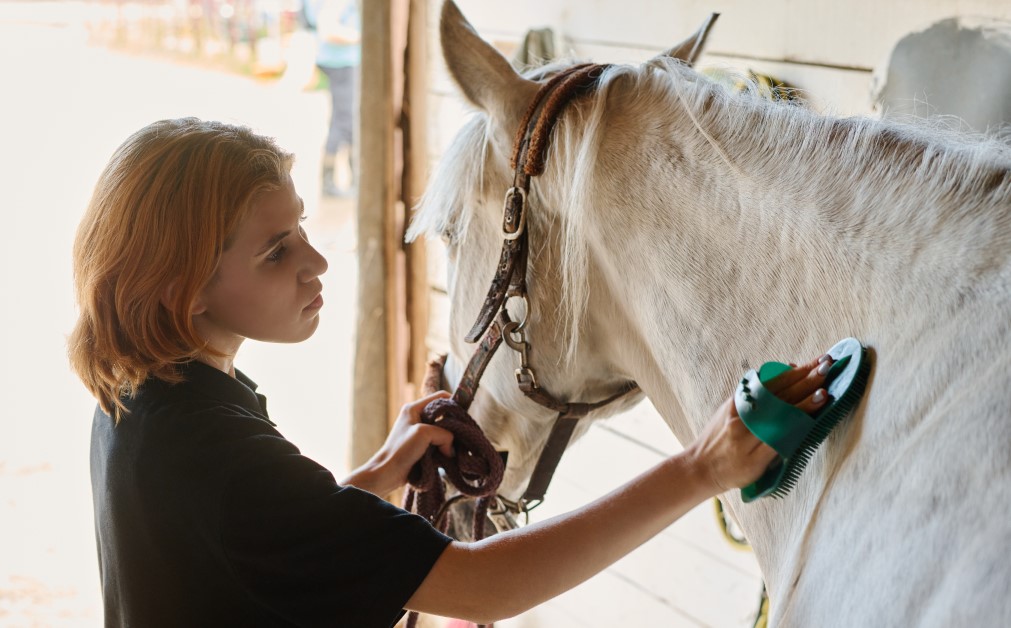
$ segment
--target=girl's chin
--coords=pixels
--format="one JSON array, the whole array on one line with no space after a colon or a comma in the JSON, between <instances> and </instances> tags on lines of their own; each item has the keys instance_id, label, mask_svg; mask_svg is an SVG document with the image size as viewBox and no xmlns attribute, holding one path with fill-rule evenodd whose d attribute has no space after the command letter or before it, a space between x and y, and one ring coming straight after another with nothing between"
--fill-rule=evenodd
<instances>
[{"instance_id":1,"label":"girl's chin","mask_svg":"<svg viewBox=\"0 0 1011 628\"><path fill-rule=\"evenodd\" d=\"M308 319L301 321L297 328L291 330L287 333L283 334L265 335L261 337L250 336L250 339L266 342L285 344L293 344L301 342L308 339L313 336L317 329L319 324L319 317L317 315Z\"/></svg>"}]
</instances>

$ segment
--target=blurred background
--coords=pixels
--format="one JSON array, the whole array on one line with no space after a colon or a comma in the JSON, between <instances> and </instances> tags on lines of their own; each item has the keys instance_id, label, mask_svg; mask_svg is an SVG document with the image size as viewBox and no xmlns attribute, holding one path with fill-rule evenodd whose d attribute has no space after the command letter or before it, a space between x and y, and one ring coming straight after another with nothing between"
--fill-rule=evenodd
<instances>
[{"instance_id":1,"label":"blurred background","mask_svg":"<svg viewBox=\"0 0 1011 628\"><path fill-rule=\"evenodd\" d=\"M283 434L339 477L348 469L353 353L358 297L358 261L355 193L329 194L323 178L331 103L327 76L316 67L317 42L301 0L0 1L0 234L0 389L4 403L0 436L0 626L101 626L101 604L92 517L88 454L93 400L66 365L65 340L76 318L71 271L72 238L98 175L115 148L133 132L158 119L191 116L244 124L272 137L298 157L291 176L306 205L308 234L329 262L319 329L313 338L297 345L244 344L238 363L269 397L272 416ZM1008 120L1011 14L1007 0L856 0L852 3L728 0L701 67L718 81L725 67L773 85L790 85L815 110L843 115L956 114L977 130ZM762 581L753 557L726 542L707 503L598 577L549 603L501 626L753 626ZM514 0L508 3L457 0L482 35L515 61L530 41L530 27L551 25L560 55L637 64L688 34L712 8L709 1ZM565 454L549 499L532 517L535 521L586 503L681 447L647 402L630 413L598 424ZM468 113L440 62L434 32L429 31L423 121L429 136L422 171L440 157ZM442 247L437 242L428 257L431 315L427 348L445 348L447 305ZM432 31L441 0L427 0L428 30ZM969 16L991 16L984 31L960 19ZM351 173L337 171L337 182L348 186Z\"/></svg>"},{"instance_id":2,"label":"blurred background","mask_svg":"<svg viewBox=\"0 0 1011 628\"><path fill-rule=\"evenodd\" d=\"M355 286L353 199L322 196L320 171L330 106L325 80L315 67L313 35L301 24L299 0L179 0L143 2L0 2L0 197L5 245L0 246L0 388L4 401L0 439L0 626L100 626L100 596L91 507L88 453L93 400L66 365L65 340L76 318L71 271L71 248L75 229L98 176L114 149L133 132L158 119L193 116L245 124L273 137L298 156L292 176L306 206L308 232L331 266L323 280L326 301L318 334L300 345L245 344L239 362L270 397L272 412L284 433L309 455L340 474L346 467L346 442Z\"/></svg>"}]
</instances>

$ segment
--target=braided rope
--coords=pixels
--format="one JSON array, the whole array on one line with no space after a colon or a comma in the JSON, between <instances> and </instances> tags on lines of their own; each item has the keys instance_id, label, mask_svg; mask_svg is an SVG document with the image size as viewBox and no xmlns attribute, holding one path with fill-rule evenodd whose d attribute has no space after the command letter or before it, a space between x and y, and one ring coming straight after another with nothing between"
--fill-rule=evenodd
<instances>
[{"instance_id":1,"label":"braided rope","mask_svg":"<svg viewBox=\"0 0 1011 628\"><path fill-rule=\"evenodd\" d=\"M446 478L462 495L477 498L474 516L475 541L483 538L486 514L504 475L504 464L501 457L469 414L452 399L437 399L428 404L422 412L422 422L440 426L454 435L453 446L457 455L449 458L435 447L431 447L411 471L408 477L410 487L406 494L404 507L424 517L435 527L444 532L448 529L449 519L444 486L438 469L443 469Z\"/></svg>"},{"instance_id":2,"label":"braided rope","mask_svg":"<svg viewBox=\"0 0 1011 628\"><path fill-rule=\"evenodd\" d=\"M408 477L409 487L405 494L404 509L416 512L442 532L448 531L450 516L445 491L439 468L443 468L447 480L463 495L476 498L473 526L475 541L484 538L484 527L489 506L504 476L504 462L477 424L454 399L435 399L423 409L421 419L425 424L436 424L454 434L455 457L446 456L436 447L431 447L412 469ZM410 612L407 623L408 628L416 628L419 614Z\"/></svg>"}]
</instances>

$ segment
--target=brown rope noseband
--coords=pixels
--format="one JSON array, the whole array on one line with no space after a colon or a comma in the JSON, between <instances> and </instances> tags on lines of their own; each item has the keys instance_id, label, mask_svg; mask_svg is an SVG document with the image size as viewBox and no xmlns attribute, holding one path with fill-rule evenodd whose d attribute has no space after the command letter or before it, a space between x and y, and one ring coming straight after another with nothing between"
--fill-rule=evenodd
<instances>
[{"instance_id":1,"label":"brown rope noseband","mask_svg":"<svg viewBox=\"0 0 1011 628\"><path fill-rule=\"evenodd\" d=\"M527 512L541 503L557 466L579 420L591 412L639 390L635 382L625 382L618 391L605 399L591 403L565 402L553 396L540 386L530 362L531 346L526 337L525 327L530 311L526 282L528 252L527 201L532 177L543 174L547 149L553 129L565 107L578 97L594 90L606 65L583 64L564 69L543 84L528 107L516 134L511 165L514 170L513 184L505 194L503 224L503 245L498 266L478 318L465 339L471 343L480 341L451 399L434 402L423 411L422 421L438 424L454 432L455 461L430 451L412 474L412 490L408 492L408 504L414 504L414 492L418 492L419 514L423 507L430 521L444 527L446 506L441 485L429 461L431 456L439 456L434 463L446 470L447 478L465 495L478 496L474 526L475 534L483 533L484 519L492 502L497 500L497 508L517 514ZM520 355L520 368L516 369L517 386L528 398L558 414L523 496L516 503L495 495L504 467L501 457L474 436L471 424L476 425L467 413L486 367L503 341ZM520 298L525 304L523 321L512 321L504 305L511 298ZM435 362L429 365L435 370L426 387L437 390L434 380L440 379L442 362ZM469 470L457 470L463 464L469 465ZM431 491L433 499L419 494Z\"/></svg>"}]
</instances>

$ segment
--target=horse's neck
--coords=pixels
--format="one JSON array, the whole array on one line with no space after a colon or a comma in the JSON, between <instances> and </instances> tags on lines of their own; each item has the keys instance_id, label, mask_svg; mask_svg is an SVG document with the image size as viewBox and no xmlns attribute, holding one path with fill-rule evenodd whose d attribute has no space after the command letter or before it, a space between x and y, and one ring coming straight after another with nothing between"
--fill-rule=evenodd
<instances>
[{"instance_id":1,"label":"horse's neck","mask_svg":"<svg viewBox=\"0 0 1011 628\"><path fill-rule=\"evenodd\" d=\"M904 181L860 180L873 174L873 164L860 164L848 175L818 169L802 160L784 160L780 174L737 164L746 178L733 178L726 170L699 174L695 188L683 180L666 188L654 179L642 198L631 198L622 206L617 196L600 203L590 232L593 266L613 300L624 304L628 322L622 359L683 444L691 441L745 369L771 359L796 362L812 359L838 339L855 334L868 343L914 334L956 295L962 269L951 261L987 235L969 221L949 221L941 238L943 207L911 207L908 196L913 192ZM808 471L815 479L798 487L798 497L774 505L758 504L736 511L760 558L789 555L783 544L797 544L820 498L824 466L817 458ZM789 565L763 563L767 577L783 576ZM988 255L978 252L965 262L971 268ZM936 200L922 189L919 198ZM832 159L829 152L811 159Z\"/></svg>"},{"instance_id":2,"label":"horse's neck","mask_svg":"<svg viewBox=\"0 0 1011 628\"><path fill-rule=\"evenodd\" d=\"M832 341L855 334L885 334L899 326L908 333L987 275L1008 283L1008 231L1011 209L1006 202L1008 183L1007 165L995 166L986 180L999 192L988 198L960 197L950 183L960 172L940 170L926 176L914 172L920 163L959 159L900 137L892 130L865 132L860 141L870 147L854 151L846 130L854 124L840 119L823 143L798 156L796 138L783 138L782 158L766 157L777 149L755 151L739 133L710 127L713 137L732 136L722 148L727 158L758 151L759 159L727 163L713 152L692 164L692 155L671 155L653 145L641 149L648 162L624 167L640 169L640 189L629 188L633 176L614 176L595 193L587 231L595 270L619 301L627 304L634 337L648 348L638 367L655 373L656 389L672 388L667 396L680 398L680 403L661 401L673 414L677 406L695 412L716 406L726 392L721 384L734 380L742 370L770 359L797 361L815 357ZM679 139L699 134L692 127L663 131ZM689 416L690 436L698 432L705 416ZM911 167L882 168L881 162L909 162ZM671 176L669 160L682 159ZM674 425L679 437L685 434L682 426Z\"/></svg>"}]
</instances>

